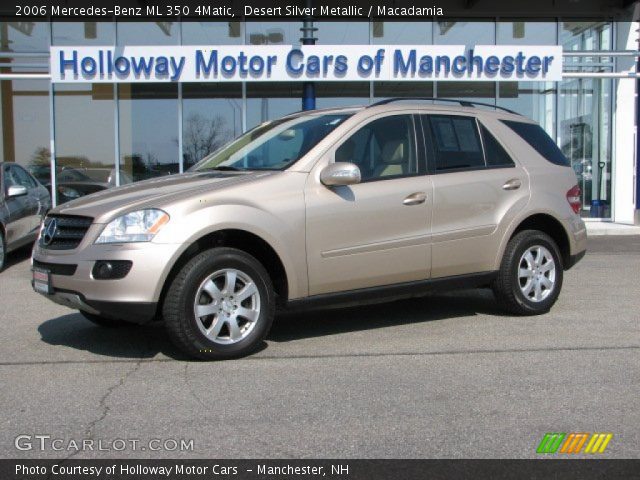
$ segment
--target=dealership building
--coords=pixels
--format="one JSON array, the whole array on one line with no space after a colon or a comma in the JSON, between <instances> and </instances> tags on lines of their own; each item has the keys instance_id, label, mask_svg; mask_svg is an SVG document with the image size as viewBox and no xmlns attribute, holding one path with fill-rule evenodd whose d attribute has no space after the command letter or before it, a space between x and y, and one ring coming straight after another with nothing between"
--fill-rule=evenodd
<instances>
[{"instance_id":1,"label":"dealership building","mask_svg":"<svg viewBox=\"0 0 640 480\"><path fill-rule=\"evenodd\" d=\"M368 104L390 97L431 97L483 103L512 110L540 123L570 160L583 196L583 216L593 221L639 224L637 60L638 40L637 14L632 3L608 16L536 18L469 18L423 21L298 21L17 21L15 17L0 22L0 139L1 161L20 163L53 190L58 204L88 192L130 182L185 171L199 159L241 133L265 121L302 109ZM309 72L310 47L321 53L320 63ZM360 54L370 59L359 65L346 65ZM490 56L498 58L492 68Z\"/></svg>"}]
</instances>

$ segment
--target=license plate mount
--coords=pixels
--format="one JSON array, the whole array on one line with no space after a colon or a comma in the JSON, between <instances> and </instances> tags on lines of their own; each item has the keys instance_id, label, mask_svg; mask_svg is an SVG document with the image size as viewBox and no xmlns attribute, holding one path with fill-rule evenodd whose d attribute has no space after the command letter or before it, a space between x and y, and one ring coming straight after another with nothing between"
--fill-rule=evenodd
<instances>
[{"instance_id":1,"label":"license plate mount","mask_svg":"<svg viewBox=\"0 0 640 480\"><path fill-rule=\"evenodd\" d=\"M32 272L32 282L33 288L36 292L41 293L47 295L51 295L53 291L51 283L51 275L50 271L40 268L33 268Z\"/></svg>"}]
</instances>

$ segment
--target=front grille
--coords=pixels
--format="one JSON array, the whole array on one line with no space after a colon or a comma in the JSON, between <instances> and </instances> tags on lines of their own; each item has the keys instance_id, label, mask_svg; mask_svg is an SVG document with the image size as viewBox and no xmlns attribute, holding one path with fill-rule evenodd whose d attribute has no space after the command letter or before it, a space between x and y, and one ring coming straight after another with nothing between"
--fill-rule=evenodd
<instances>
[{"instance_id":1,"label":"front grille","mask_svg":"<svg viewBox=\"0 0 640 480\"><path fill-rule=\"evenodd\" d=\"M50 273L55 275L70 276L74 275L77 269L77 264L59 264L43 262L38 261L34 259L33 263L33 267L48 270Z\"/></svg>"},{"instance_id":2,"label":"front grille","mask_svg":"<svg viewBox=\"0 0 640 480\"><path fill-rule=\"evenodd\" d=\"M68 250L76 248L83 239L93 220L91 217L51 214L46 217L40 237L39 243L42 248L54 250Z\"/></svg>"}]
</instances>

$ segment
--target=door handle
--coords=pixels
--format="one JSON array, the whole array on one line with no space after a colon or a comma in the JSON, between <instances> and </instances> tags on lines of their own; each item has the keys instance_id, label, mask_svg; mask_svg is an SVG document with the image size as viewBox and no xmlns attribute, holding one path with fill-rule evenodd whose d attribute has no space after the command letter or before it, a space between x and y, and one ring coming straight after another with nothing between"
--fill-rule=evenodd
<instances>
[{"instance_id":1,"label":"door handle","mask_svg":"<svg viewBox=\"0 0 640 480\"><path fill-rule=\"evenodd\" d=\"M426 193L424 192L417 192L407 196L403 201L403 205L409 206L422 204L426 201L427 197Z\"/></svg>"},{"instance_id":2,"label":"door handle","mask_svg":"<svg viewBox=\"0 0 640 480\"><path fill-rule=\"evenodd\" d=\"M507 181L502 187L505 190L516 190L520 188L522 184L521 180L517 178L515 178Z\"/></svg>"}]
</instances>

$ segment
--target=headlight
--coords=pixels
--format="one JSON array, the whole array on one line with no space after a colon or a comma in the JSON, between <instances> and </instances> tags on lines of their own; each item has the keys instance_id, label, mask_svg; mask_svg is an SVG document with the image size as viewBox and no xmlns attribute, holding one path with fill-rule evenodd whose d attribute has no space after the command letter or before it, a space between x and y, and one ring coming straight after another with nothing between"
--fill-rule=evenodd
<instances>
[{"instance_id":1,"label":"headlight","mask_svg":"<svg viewBox=\"0 0 640 480\"><path fill-rule=\"evenodd\" d=\"M139 242L146 242L152 240L164 224L169 221L169 215L162 210L154 209L146 209L129 213L119 217L109 223L104 229L98 238L95 243L116 243Z\"/></svg>"}]
</instances>

